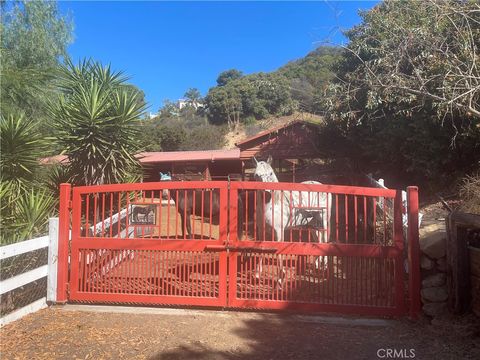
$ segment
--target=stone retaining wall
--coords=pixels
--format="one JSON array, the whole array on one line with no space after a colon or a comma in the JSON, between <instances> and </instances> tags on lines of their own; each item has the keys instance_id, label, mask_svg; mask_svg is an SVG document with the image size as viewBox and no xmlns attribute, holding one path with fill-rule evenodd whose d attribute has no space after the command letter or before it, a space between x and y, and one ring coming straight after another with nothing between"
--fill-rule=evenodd
<instances>
[{"instance_id":1,"label":"stone retaining wall","mask_svg":"<svg viewBox=\"0 0 480 360\"><path fill-rule=\"evenodd\" d=\"M447 268L446 263L446 229L444 221L435 221L428 224L424 224L420 230L420 242L421 258L420 262L421 268L422 282L421 297L423 305L423 312L430 317L438 317L448 311L447 305L448 293L446 282L447 277L446 272Z\"/></svg>"}]
</instances>

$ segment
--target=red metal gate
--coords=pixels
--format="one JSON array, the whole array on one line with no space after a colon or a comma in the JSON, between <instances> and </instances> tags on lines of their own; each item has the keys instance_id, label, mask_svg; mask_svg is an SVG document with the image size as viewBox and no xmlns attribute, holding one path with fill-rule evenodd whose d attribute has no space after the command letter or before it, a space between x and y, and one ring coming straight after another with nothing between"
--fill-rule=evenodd
<instances>
[{"instance_id":1,"label":"red metal gate","mask_svg":"<svg viewBox=\"0 0 480 360\"><path fill-rule=\"evenodd\" d=\"M404 266L404 243L401 194L395 190L311 184L239 182L173 182L122 184L73 188L70 257L68 268L69 184L62 184L59 258L58 299L78 302L99 302L307 310L394 316L405 314L409 306L412 314L418 311L416 296L419 275L410 270L409 279ZM415 196L409 209L412 220L418 210ZM414 246L409 248L411 264L419 259Z\"/></svg>"}]
</instances>

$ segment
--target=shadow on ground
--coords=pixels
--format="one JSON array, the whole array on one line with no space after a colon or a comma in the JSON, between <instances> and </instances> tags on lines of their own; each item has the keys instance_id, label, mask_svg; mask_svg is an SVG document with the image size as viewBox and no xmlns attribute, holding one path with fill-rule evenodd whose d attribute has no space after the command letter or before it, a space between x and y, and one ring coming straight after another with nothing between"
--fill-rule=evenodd
<instances>
[{"instance_id":1,"label":"shadow on ground","mask_svg":"<svg viewBox=\"0 0 480 360\"><path fill-rule=\"evenodd\" d=\"M229 338L232 334L217 333L217 339L209 339L208 343L204 340L196 340L183 344L172 350L156 353L148 358L151 360L194 359L376 359L385 358L386 349L395 349L403 358L414 357L421 359L439 359L449 358L478 359L480 354L480 334L478 326L461 326L464 331L462 336L452 323L448 322L442 326L433 326L423 322L393 321L384 326L369 326L349 325L342 321L340 325L332 321L327 324L317 321L313 318L311 322L297 321L295 317L270 314L259 314L253 319L242 319L241 324L230 331L240 340L237 346L233 345L227 350L220 350L216 343L222 343L224 338Z\"/></svg>"}]
</instances>

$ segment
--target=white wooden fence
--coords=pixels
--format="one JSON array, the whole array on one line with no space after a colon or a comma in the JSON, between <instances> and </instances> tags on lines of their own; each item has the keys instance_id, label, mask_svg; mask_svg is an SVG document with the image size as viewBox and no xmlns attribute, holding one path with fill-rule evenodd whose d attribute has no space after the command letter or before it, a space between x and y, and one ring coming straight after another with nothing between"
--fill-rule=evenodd
<instances>
[{"instance_id":1,"label":"white wooden fence","mask_svg":"<svg viewBox=\"0 0 480 360\"><path fill-rule=\"evenodd\" d=\"M44 236L21 242L5 246L0 247L0 260L8 259L20 255L30 253L37 250L47 248L49 249L48 256L48 264L42 265L36 268L3 280L0 283L0 293L2 296L11 291L24 286L48 276L47 281L47 296L37 300L0 318L0 326L7 324L29 314L39 310L47 306L47 301L55 301L56 297L56 257L58 245L58 218L51 218L49 221L49 235Z\"/></svg>"},{"instance_id":2,"label":"white wooden fence","mask_svg":"<svg viewBox=\"0 0 480 360\"><path fill-rule=\"evenodd\" d=\"M0 326L2 326L19 319L26 315L37 311L48 306L48 303L56 303L57 287L57 276L58 236L59 222L58 218L49 218L49 234L44 236L0 247L0 261L48 247L48 264L40 266L36 268L4 280L0 281L0 296L38 280L47 277L47 282L46 297L37 300L0 318ZM109 227L114 226L125 218L127 214L132 212L131 205L128 210L124 209L110 218L108 218L89 228L90 234L102 232L102 229L108 232ZM120 258L115 260L112 264L108 264L104 271L108 271L133 254L127 251L121 254ZM128 238L133 237L133 229L123 229L119 236L122 238ZM99 250L100 253L104 250Z\"/></svg>"}]
</instances>

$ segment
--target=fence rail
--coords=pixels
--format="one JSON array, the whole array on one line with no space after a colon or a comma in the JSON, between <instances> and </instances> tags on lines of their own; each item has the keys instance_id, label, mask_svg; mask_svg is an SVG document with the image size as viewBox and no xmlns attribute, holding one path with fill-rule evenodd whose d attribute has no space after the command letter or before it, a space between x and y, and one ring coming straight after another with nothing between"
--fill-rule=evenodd
<instances>
[{"instance_id":1,"label":"fence rail","mask_svg":"<svg viewBox=\"0 0 480 360\"><path fill-rule=\"evenodd\" d=\"M0 247L0 260L2 260L36 250L47 247L49 242L49 237L48 235L29 240Z\"/></svg>"},{"instance_id":2,"label":"fence rail","mask_svg":"<svg viewBox=\"0 0 480 360\"><path fill-rule=\"evenodd\" d=\"M8 301L12 302L11 297L7 296L13 291L33 283L48 276L49 274L49 265L51 270L55 269L56 264L50 264L50 258L48 264L44 264L2 280L0 283L0 295L2 295L2 300L3 306L8 307ZM0 248L0 261L10 261L13 265L18 256L30 254L49 247L51 241L51 237L55 235L51 232L48 236L43 236L25 241L5 246ZM41 309L47 307L47 297L44 296L8 313L0 318L0 327L18 319L26 315ZM50 219L50 225L56 221L59 219ZM42 286L42 284L37 284L33 286ZM25 271L25 266L21 264L24 269ZM40 289L42 293L44 290Z\"/></svg>"},{"instance_id":3,"label":"fence rail","mask_svg":"<svg viewBox=\"0 0 480 360\"><path fill-rule=\"evenodd\" d=\"M51 218L49 221L49 234L44 236L0 247L0 261L14 261L21 256L26 256L42 249L48 248L48 262L32 269L26 269L21 263L20 266L24 272L14 275L0 281L0 294L3 298L7 297L12 292L25 286L29 286L35 282L47 277L46 288L44 283L35 284L42 287L41 292L46 291L44 296L8 313L0 318L0 327L48 306L48 303L57 303L58 263L59 218ZM118 222L124 221L130 209L124 209L105 221L101 221L89 228L89 233L100 233L103 227L104 230L116 226ZM121 229L121 236L127 237L132 237L133 233L125 229ZM118 264L114 263L113 267ZM130 255L128 252L126 256Z\"/></svg>"}]
</instances>

